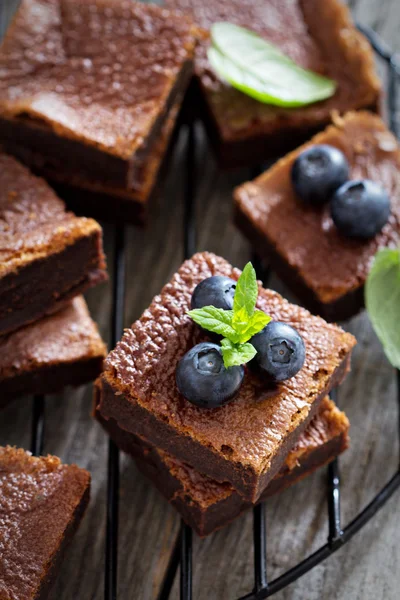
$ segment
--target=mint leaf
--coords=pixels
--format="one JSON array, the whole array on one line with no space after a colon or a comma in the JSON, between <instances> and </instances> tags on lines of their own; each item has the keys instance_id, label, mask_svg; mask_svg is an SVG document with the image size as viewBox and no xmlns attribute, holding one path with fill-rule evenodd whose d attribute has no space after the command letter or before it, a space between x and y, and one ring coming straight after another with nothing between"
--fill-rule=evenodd
<instances>
[{"instance_id":1,"label":"mint leaf","mask_svg":"<svg viewBox=\"0 0 400 600\"><path fill-rule=\"evenodd\" d=\"M221 347L224 365L227 368L238 365L242 365L250 361L255 356L257 352L255 348L250 343L242 344L236 344L232 343L229 339L223 339L221 342Z\"/></svg>"},{"instance_id":2,"label":"mint leaf","mask_svg":"<svg viewBox=\"0 0 400 600\"><path fill-rule=\"evenodd\" d=\"M225 367L244 364L255 356L256 350L248 341L254 335L263 329L272 318L262 311L255 309L258 293L258 288L255 271L250 261L245 267L237 282L233 304L233 310L225 310L212 306L208 306L188 311L188 315L199 325L205 329L223 336L221 346Z\"/></svg>"},{"instance_id":3,"label":"mint leaf","mask_svg":"<svg viewBox=\"0 0 400 600\"><path fill-rule=\"evenodd\" d=\"M251 339L254 335L258 333L272 320L271 317L262 311L256 310L243 329L239 333L238 331L240 343L244 343Z\"/></svg>"},{"instance_id":4,"label":"mint leaf","mask_svg":"<svg viewBox=\"0 0 400 600\"><path fill-rule=\"evenodd\" d=\"M243 307L238 310L233 312L232 325L236 332L240 336L244 333L248 326L249 316L245 307Z\"/></svg>"},{"instance_id":5,"label":"mint leaf","mask_svg":"<svg viewBox=\"0 0 400 600\"><path fill-rule=\"evenodd\" d=\"M237 325L240 331L241 324L249 320L249 318L253 315L258 295L258 288L255 270L251 263L249 261L244 268L237 282L233 304L233 317L232 322L233 326Z\"/></svg>"},{"instance_id":6,"label":"mint leaf","mask_svg":"<svg viewBox=\"0 0 400 600\"><path fill-rule=\"evenodd\" d=\"M386 355L391 364L396 368L400 369L400 249L383 249L376 255L365 286L365 303L374 329L383 346Z\"/></svg>"},{"instance_id":7,"label":"mint leaf","mask_svg":"<svg viewBox=\"0 0 400 600\"><path fill-rule=\"evenodd\" d=\"M202 308L189 311L188 314L193 320L196 323L207 330L221 335L229 339L235 343L239 342L239 337L232 325L233 312L231 311L220 309L213 306L207 306Z\"/></svg>"},{"instance_id":8,"label":"mint leaf","mask_svg":"<svg viewBox=\"0 0 400 600\"><path fill-rule=\"evenodd\" d=\"M251 31L227 22L220 22L213 25L211 31L211 41L212 45L208 50L208 58L217 75L237 89L261 102L280 106L291 107L307 105L330 97L335 93L336 83L332 80L299 66L275 46Z\"/></svg>"}]
</instances>

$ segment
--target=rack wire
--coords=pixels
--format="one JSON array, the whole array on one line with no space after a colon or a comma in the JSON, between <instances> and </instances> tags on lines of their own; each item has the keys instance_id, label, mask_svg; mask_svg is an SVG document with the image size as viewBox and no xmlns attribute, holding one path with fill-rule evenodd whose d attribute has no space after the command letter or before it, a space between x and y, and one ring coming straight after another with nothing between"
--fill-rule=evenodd
<instances>
[{"instance_id":1,"label":"rack wire","mask_svg":"<svg viewBox=\"0 0 400 600\"><path fill-rule=\"evenodd\" d=\"M394 475L362 511L343 529L341 524L340 503L341 499L339 465L336 459L327 469L328 538L326 544L271 582L267 579L267 536L265 510L263 502L253 508L254 580L254 589L238 600L262 600L285 588L331 555L350 540L377 512L400 486L400 466ZM104 600L117 600L118 582L118 520L119 498L119 450L111 440L108 451L106 536L105 549ZM175 542L157 600L168 600L178 569L180 565L180 600L192 600L193 595L192 574L193 569L192 550L192 530L182 520L180 531ZM196 251L195 163L195 130L192 122L187 126L187 142L184 221L183 226L185 259ZM111 348L122 337L124 318L125 279L125 243L124 226L115 226L113 292L113 308L111 318ZM358 27L369 40L378 57L386 64L388 78L387 93L388 121L392 130L398 137L399 127L397 113L397 96L400 73L400 61L374 31L364 26ZM45 399L42 395L33 398L31 451L37 456L42 453L44 441ZM399 408L398 436L400 441L400 372L397 370L397 400ZM331 394L337 402L337 389ZM264 272L264 282L269 274Z\"/></svg>"}]
</instances>

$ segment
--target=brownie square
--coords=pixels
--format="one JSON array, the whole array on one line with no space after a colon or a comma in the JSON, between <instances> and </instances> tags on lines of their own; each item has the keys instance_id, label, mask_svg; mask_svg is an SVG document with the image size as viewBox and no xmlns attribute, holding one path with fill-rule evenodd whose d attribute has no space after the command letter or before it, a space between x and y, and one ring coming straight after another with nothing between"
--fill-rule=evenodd
<instances>
[{"instance_id":1,"label":"brownie square","mask_svg":"<svg viewBox=\"0 0 400 600\"><path fill-rule=\"evenodd\" d=\"M134 457L140 471L150 479L161 493L166 497L182 516L187 524L203 537L228 524L246 510L252 507L252 503L246 502L228 483L219 483L199 473L189 465L160 449L150 445L147 441L124 430L112 419L104 420L96 410L96 417L118 446L124 451ZM320 409L287 457L283 466L261 495L260 502L280 492L331 461L347 448L349 444L348 430L350 425L345 414L339 410L327 396L322 402Z\"/></svg>"},{"instance_id":2,"label":"brownie square","mask_svg":"<svg viewBox=\"0 0 400 600\"><path fill-rule=\"evenodd\" d=\"M0 137L7 149L53 180L106 196L115 195L114 206L109 207L109 216L118 211L135 219L136 204L147 200L155 180L155 155L160 155L159 136L169 138L167 118L175 119L173 111L178 109L191 76L196 31L188 17L178 16L163 8L122 0L23 0L0 48ZM133 205L130 214L128 202Z\"/></svg>"},{"instance_id":3,"label":"brownie square","mask_svg":"<svg viewBox=\"0 0 400 600\"><path fill-rule=\"evenodd\" d=\"M236 223L262 256L267 258L277 273L310 310L330 320L339 320L351 317L362 308L364 301L364 285L372 260L379 249L386 247L398 247L400 240L400 185L398 172L400 167L400 152L397 141L378 116L365 112L358 112L335 118L335 123L313 138L310 142L283 158L252 182L246 183L235 189ZM368 178L380 183L391 197L391 216L382 231L372 239L366 241L348 238L339 233L330 216L328 204L320 208L307 206L296 197L290 178L292 164L301 151L313 144L328 144L339 148L349 160L351 179Z\"/></svg>"},{"instance_id":4,"label":"brownie square","mask_svg":"<svg viewBox=\"0 0 400 600\"><path fill-rule=\"evenodd\" d=\"M96 221L86 218L78 218L72 213L66 212L64 204L44 181L34 176L11 156L0 154L0 335L6 334L49 313L57 311L79 293L107 279L105 261L102 248L102 229Z\"/></svg>"},{"instance_id":5,"label":"brownie square","mask_svg":"<svg viewBox=\"0 0 400 600\"><path fill-rule=\"evenodd\" d=\"M0 598L9 599L38 600L46 597L59 568L66 547L73 536L82 518L88 503L90 494L90 473L73 465L64 465L54 456L36 458L23 450L9 447L0 447Z\"/></svg>"},{"instance_id":6,"label":"brownie square","mask_svg":"<svg viewBox=\"0 0 400 600\"><path fill-rule=\"evenodd\" d=\"M343 112L359 109L379 110L381 86L375 72L373 53L368 42L355 28L349 10L338 0L226 0L206 2L202 0L167 0L167 5L172 8L180 8L184 13L192 15L196 24L204 30L203 40L196 51L195 66L195 80L191 103L201 104L199 109L222 166L253 165L292 149L328 124L333 110ZM250 29L277 46L300 66L332 78L337 82L337 90L334 96L327 100L303 107L289 109L260 103L220 80L213 71L207 59L208 33L214 22L227 21Z\"/></svg>"},{"instance_id":7,"label":"brownie square","mask_svg":"<svg viewBox=\"0 0 400 600\"><path fill-rule=\"evenodd\" d=\"M255 501L282 466L286 456L308 424L327 392L341 381L348 368L350 352L355 343L353 336L311 314L304 309L288 303L278 294L260 287L257 307L276 319L294 325L303 337L306 347L306 358L304 366L296 376L276 387L266 386L253 374L247 373L241 389L233 402L215 409L202 409L185 400L178 392L175 380L175 372L178 361L192 346L207 338L185 313L189 310L191 295L196 285L205 278L218 274L238 279L240 272L221 258L209 253L198 253L183 265L139 319L124 334L122 339L106 359L104 371L99 380L100 392L99 410L102 417L115 419L120 427L145 438L152 444L186 462L199 471L218 481L231 483L234 488L249 501Z\"/></svg>"},{"instance_id":8,"label":"brownie square","mask_svg":"<svg viewBox=\"0 0 400 600\"><path fill-rule=\"evenodd\" d=\"M68 306L54 314L43 318L6 336L0 337L0 386L1 390L0 407L11 399L23 394L48 394L58 392L67 386L77 386L94 380L101 372L104 359L106 355L106 347L100 336L97 326L91 318L84 298L81 296L74 299Z\"/></svg>"}]
</instances>

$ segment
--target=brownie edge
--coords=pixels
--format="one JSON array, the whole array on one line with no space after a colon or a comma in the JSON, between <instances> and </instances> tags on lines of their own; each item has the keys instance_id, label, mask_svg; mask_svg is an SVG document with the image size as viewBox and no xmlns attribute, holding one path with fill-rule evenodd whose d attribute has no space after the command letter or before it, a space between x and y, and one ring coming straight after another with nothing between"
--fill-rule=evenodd
<instances>
[{"instance_id":1,"label":"brownie edge","mask_svg":"<svg viewBox=\"0 0 400 600\"><path fill-rule=\"evenodd\" d=\"M34 457L27 451L10 447L0 447L0 597L30 600L43 600L48 597L48 593L57 573L67 546L74 534L82 518L90 498L90 473L74 465L64 465L56 456Z\"/></svg>"},{"instance_id":2,"label":"brownie edge","mask_svg":"<svg viewBox=\"0 0 400 600\"><path fill-rule=\"evenodd\" d=\"M80 237L60 251L43 256L24 265L0 279L0 335L7 334L44 316L58 311L66 306L74 297L107 280L107 276L102 248L102 229L97 225L93 231Z\"/></svg>"},{"instance_id":3,"label":"brownie edge","mask_svg":"<svg viewBox=\"0 0 400 600\"><path fill-rule=\"evenodd\" d=\"M35 176L13 157L3 154L0 149L0 335L7 334L46 315L63 308L67 302L87 289L107 279L105 257L103 251L101 226L95 220L83 217L76 217L72 212L67 212L65 206L44 179Z\"/></svg>"},{"instance_id":4,"label":"brownie edge","mask_svg":"<svg viewBox=\"0 0 400 600\"><path fill-rule=\"evenodd\" d=\"M64 309L0 338L0 386L1 392L0 407L19 395L56 393L68 386L77 386L94 380L101 372L104 359L106 355L106 347L100 336L97 326L90 316L84 297L78 296Z\"/></svg>"},{"instance_id":5,"label":"brownie edge","mask_svg":"<svg viewBox=\"0 0 400 600\"><path fill-rule=\"evenodd\" d=\"M140 471L149 478L159 491L179 512L187 524L203 537L228 524L253 505L245 500L227 484L218 483L196 472L192 467L163 451L150 445L147 441L121 429L113 419L107 421L101 418L96 408L96 396L94 415L119 448L134 458ZM348 431L349 423L347 418L330 399L326 397L321 404L321 408L295 446L289 453L282 468L261 495L260 502L280 492L329 462L349 447Z\"/></svg>"},{"instance_id":6,"label":"brownie edge","mask_svg":"<svg viewBox=\"0 0 400 600\"><path fill-rule=\"evenodd\" d=\"M221 483L228 482L247 500L251 502L256 502L271 481L279 471L289 451L315 415L323 399L329 391L338 386L342 381L349 369L350 360L347 356L334 372L329 383L315 399L307 415L303 420L285 439L270 464L269 468L259 476L252 469L227 459L221 461L220 457L211 449L189 435L182 435L164 421L156 418L137 403L131 403L128 398L124 404L118 401L124 398L118 392L114 392L111 386L100 377L95 384L100 390L100 414L106 420L110 418L114 419L122 430L136 434L150 440L155 445L170 453L181 457L199 471Z\"/></svg>"}]
</instances>

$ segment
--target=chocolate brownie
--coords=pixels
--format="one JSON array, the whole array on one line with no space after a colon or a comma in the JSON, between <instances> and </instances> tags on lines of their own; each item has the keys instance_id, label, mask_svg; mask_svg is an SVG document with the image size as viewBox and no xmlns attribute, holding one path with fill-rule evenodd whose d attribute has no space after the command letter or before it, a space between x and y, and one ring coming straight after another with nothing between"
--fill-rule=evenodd
<instances>
[{"instance_id":1,"label":"chocolate brownie","mask_svg":"<svg viewBox=\"0 0 400 600\"><path fill-rule=\"evenodd\" d=\"M350 352L355 343L353 336L311 314L303 308L290 304L275 292L259 287L258 308L268 313L272 318L295 326L302 336L306 347L306 359L303 367L295 377L275 387L268 386L253 374L247 373L242 387L234 401L219 408L205 409L193 405L180 395L176 387L175 374L177 363L186 352L206 337L186 313L190 306L191 295L196 285L205 278L218 274L238 279L240 272L221 258L209 253L200 253L186 261L138 321L126 330L122 339L106 359L104 371L99 380L100 392L100 412L103 417L115 419L122 428L145 438L152 444L186 462L199 471L218 481L227 481L249 501L255 501L281 467L289 450L293 446L316 412L323 398L330 389L340 383L349 367Z\"/></svg>"},{"instance_id":2,"label":"chocolate brownie","mask_svg":"<svg viewBox=\"0 0 400 600\"><path fill-rule=\"evenodd\" d=\"M151 153L143 162L140 171L140 180L134 183L131 190L113 188L91 181L80 181L79 176L69 175L64 171L58 170L57 182L52 175L52 170L43 165L41 171L47 179L52 180L52 186L67 203L70 208L78 213L83 209L90 214L98 218L121 222L128 222L140 225L146 225L148 221L150 208L152 201L157 195L166 175L174 144L179 131L178 116L178 106L174 106L170 111L161 131L160 135L154 144ZM25 162L29 164L35 164L35 158L26 155L30 153L20 147L15 153ZM118 201L114 202L117 195Z\"/></svg>"},{"instance_id":3,"label":"chocolate brownie","mask_svg":"<svg viewBox=\"0 0 400 600\"><path fill-rule=\"evenodd\" d=\"M106 347L101 338L96 325L92 320L83 297L77 297L65 308L57 312L6 336L0 337L0 386L1 392L0 407L12 398L24 394L47 394L57 392L69 385L76 386L92 381L99 375L102 369L103 360L106 355Z\"/></svg>"},{"instance_id":4,"label":"chocolate brownie","mask_svg":"<svg viewBox=\"0 0 400 600\"><path fill-rule=\"evenodd\" d=\"M235 190L236 223L262 256L267 258L277 273L310 310L330 320L339 320L351 317L363 307L363 288L373 258L378 250L384 247L398 247L400 240L400 182L398 172L400 168L400 152L397 141L378 116L365 112L358 112L335 118L335 123L316 136L308 143L282 159L255 180L244 184ZM298 154L312 144L328 144L339 148L350 162L350 179L369 178L381 184L391 197L391 215L388 222L379 234L367 241L348 238L341 234L333 224L327 204L321 208L307 206L296 197L291 181L291 167Z\"/></svg>"},{"instance_id":5,"label":"chocolate brownie","mask_svg":"<svg viewBox=\"0 0 400 600\"><path fill-rule=\"evenodd\" d=\"M0 598L10 600L44 600L58 571L65 548L77 529L87 506L90 494L90 473L73 465L63 465L58 458L52 456L36 458L23 450L9 447L0 447Z\"/></svg>"},{"instance_id":6,"label":"chocolate brownie","mask_svg":"<svg viewBox=\"0 0 400 600\"><path fill-rule=\"evenodd\" d=\"M229 523L252 505L244 500L228 483L219 483L199 473L188 464L153 446L143 439L122 429L113 419L104 420L96 410L96 417L115 442L121 449L134 457L139 468L180 513L187 524L193 528L200 536L205 536ZM260 502L281 491L331 461L348 447L349 441L348 435L349 423L347 418L330 399L325 397L318 412L299 439L295 447L290 451L282 468L261 495Z\"/></svg>"},{"instance_id":7,"label":"chocolate brownie","mask_svg":"<svg viewBox=\"0 0 400 600\"><path fill-rule=\"evenodd\" d=\"M66 212L64 204L44 181L34 176L12 157L0 153L0 336L8 333L49 313L57 311L79 293L107 279L105 263L102 247L102 229L96 221L86 218L78 218L72 213Z\"/></svg>"},{"instance_id":8,"label":"chocolate brownie","mask_svg":"<svg viewBox=\"0 0 400 600\"><path fill-rule=\"evenodd\" d=\"M115 190L115 205L122 193L123 201L142 202L148 195L148 179L154 168L154 154L159 153L158 139L172 108L179 106L191 76L196 32L190 18L176 15L165 9L124 0L23 0L0 49L0 137L8 151L15 153L51 179L109 195ZM113 214L113 204L108 213Z\"/></svg>"},{"instance_id":9,"label":"chocolate brownie","mask_svg":"<svg viewBox=\"0 0 400 600\"><path fill-rule=\"evenodd\" d=\"M233 0L206 2L199 0L165 0L168 7L181 9L184 13L192 15L196 24L204 30L203 40L196 52L192 102L197 104L222 166L253 165L292 149L329 123L332 110L343 112L359 109L378 110L380 100L381 86L375 72L373 53L368 42L354 27L349 11L339 0ZM337 90L334 96L328 100L304 107L289 109L260 103L218 79L208 62L206 53L209 42L208 32L212 24L221 21L225 21L246 27L276 45L299 65L332 78L337 82Z\"/></svg>"}]
</instances>

